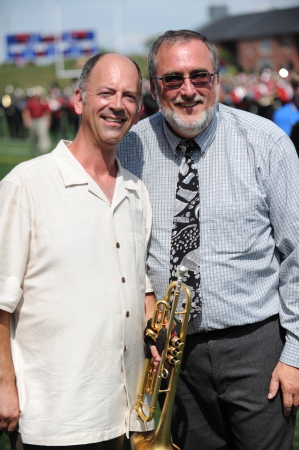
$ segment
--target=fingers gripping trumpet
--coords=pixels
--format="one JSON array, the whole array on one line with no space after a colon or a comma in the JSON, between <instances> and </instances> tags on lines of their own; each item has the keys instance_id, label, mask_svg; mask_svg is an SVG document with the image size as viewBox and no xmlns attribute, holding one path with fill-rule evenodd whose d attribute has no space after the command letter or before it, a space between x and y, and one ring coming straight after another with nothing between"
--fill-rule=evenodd
<instances>
[{"instance_id":1,"label":"fingers gripping trumpet","mask_svg":"<svg viewBox=\"0 0 299 450\"><path fill-rule=\"evenodd\" d=\"M170 430L172 413L183 352L191 306L191 290L182 281L188 270L183 266L178 266L178 279L168 286L164 300L157 301L151 325L152 330L147 329L150 336L155 342L160 332L164 329L166 333L165 346L162 352L159 367L155 370L151 359L147 358L145 364L137 401L135 407L137 414L141 421L148 422L153 419L158 399L159 393L165 392L165 400L158 425L154 433L149 437L136 443L136 450L165 450L176 449L181 450L176 445L172 443ZM185 297L185 309L178 311L176 310L181 291L184 291ZM174 317L180 315L182 318L180 329L176 336L173 336L173 329L176 323ZM161 383L163 378L169 378L167 390L161 390ZM146 394L152 395L149 407L145 404L144 399ZM170 300L173 294L173 301Z\"/></svg>"}]
</instances>

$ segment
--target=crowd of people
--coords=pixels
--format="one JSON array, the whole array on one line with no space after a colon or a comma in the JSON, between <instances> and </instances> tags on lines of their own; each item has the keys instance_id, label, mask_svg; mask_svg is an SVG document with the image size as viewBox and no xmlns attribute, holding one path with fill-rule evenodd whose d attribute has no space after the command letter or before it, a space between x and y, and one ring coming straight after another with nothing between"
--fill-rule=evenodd
<instances>
[{"instance_id":1,"label":"crowd of people","mask_svg":"<svg viewBox=\"0 0 299 450\"><path fill-rule=\"evenodd\" d=\"M20 87L15 88L11 85L7 86L2 94L2 99L0 113L0 135L4 136L8 134L10 138L26 138L31 137L33 150L37 149L41 152L44 153L50 150L51 144L48 137L52 135L54 139L59 139L61 135L74 137L78 129L79 119L74 109L74 93L77 83L76 79L72 84L61 90L57 83L53 83L47 91L44 87L38 85L23 91ZM31 119L39 119L42 117L43 124L39 123L35 120L35 134L34 131L34 121Z\"/></svg>"},{"instance_id":2,"label":"crowd of people","mask_svg":"<svg viewBox=\"0 0 299 450\"><path fill-rule=\"evenodd\" d=\"M74 110L74 94L78 81L73 79L73 83L62 90L55 81L47 90L39 85L25 90L8 85L2 95L2 101L0 105L0 136L4 136L8 133L10 138L30 138L33 151L38 150L43 153L49 151L51 146L49 136L53 137L56 142L61 135L73 138L78 130L79 120ZM292 101L294 89L291 82L291 72L287 78L282 78L278 73L265 68L261 73L238 73L233 75L227 72L221 74L220 102L226 105L253 113L272 120L276 110ZM159 108L150 91L149 80L145 79L143 83L143 104L140 116L141 120L157 112ZM29 129L34 127L34 122L29 124L30 116L30 105L35 101L32 99L37 99L34 103L39 102L43 105L38 114L44 115L44 124L35 124L35 132ZM41 130L38 134L36 129Z\"/></svg>"}]
</instances>

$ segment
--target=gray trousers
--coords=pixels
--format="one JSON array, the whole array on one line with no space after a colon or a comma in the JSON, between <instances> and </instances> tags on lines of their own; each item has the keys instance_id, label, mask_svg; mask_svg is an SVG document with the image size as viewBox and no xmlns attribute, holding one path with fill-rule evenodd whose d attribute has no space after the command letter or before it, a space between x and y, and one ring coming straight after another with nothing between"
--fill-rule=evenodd
<instances>
[{"instance_id":1,"label":"gray trousers","mask_svg":"<svg viewBox=\"0 0 299 450\"><path fill-rule=\"evenodd\" d=\"M279 324L278 317L274 316L264 322L205 333L187 336L173 416L172 430L173 442L184 450L291 450L294 433L295 416L285 417L282 411L282 401L280 393L270 402L267 397L272 372L278 361L284 344L284 333Z\"/></svg>"}]
</instances>

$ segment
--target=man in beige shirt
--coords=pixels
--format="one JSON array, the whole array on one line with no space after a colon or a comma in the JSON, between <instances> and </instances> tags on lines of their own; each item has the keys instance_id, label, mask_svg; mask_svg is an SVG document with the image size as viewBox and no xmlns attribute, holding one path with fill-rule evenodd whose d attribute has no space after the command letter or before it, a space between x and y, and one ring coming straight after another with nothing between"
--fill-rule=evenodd
<instances>
[{"instance_id":1,"label":"man in beige shirt","mask_svg":"<svg viewBox=\"0 0 299 450\"><path fill-rule=\"evenodd\" d=\"M19 165L0 183L0 430L11 433L19 423L19 429L25 450L54 449L122 450L127 445L129 432L146 431L136 416L134 407L143 366L143 351L142 338L146 317L151 317L154 301L150 295L146 296L152 289L145 273L147 242L150 234L151 212L147 191L141 181L121 167L116 157L118 145L138 117L141 94L141 77L139 68L128 58L115 54L93 56L85 65L75 97L76 112L81 115L81 124L74 142L61 141L53 152Z\"/></svg>"}]
</instances>

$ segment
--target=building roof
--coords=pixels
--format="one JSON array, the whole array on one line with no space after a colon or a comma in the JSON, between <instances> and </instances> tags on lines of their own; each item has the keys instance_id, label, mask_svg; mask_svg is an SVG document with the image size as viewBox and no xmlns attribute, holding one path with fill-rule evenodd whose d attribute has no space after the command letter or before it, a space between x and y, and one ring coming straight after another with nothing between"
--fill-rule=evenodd
<instances>
[{"instance_id":1,"label":"building roof","mask_svg":"<svg viewBox=\"0 0 299 450\"><path fill-rule=\"evenodd\" d=\"M278 9L274 9L262 12L232 16L227 16L210 23L205 26L200 28L198 31L214 42L223 42L267 37L272 36L277 36L293 34L299 34L299 7L293 7L295 8Z\"/></svg>"}]
</instances>

